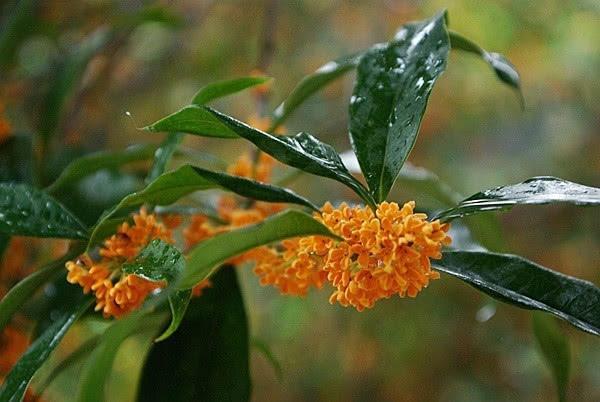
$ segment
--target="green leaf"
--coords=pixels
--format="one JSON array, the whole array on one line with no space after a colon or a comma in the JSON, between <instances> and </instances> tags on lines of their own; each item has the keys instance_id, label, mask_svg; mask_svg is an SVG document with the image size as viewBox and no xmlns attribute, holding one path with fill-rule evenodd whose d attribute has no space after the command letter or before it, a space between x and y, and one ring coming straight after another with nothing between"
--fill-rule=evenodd
<instances>
[{"instance_id":1,"label":"green leaf","mask_svg":"<svg viewBox=\"0 0 600 402\"><path fill-rule=\"evenodd\" d=\"M124 150L111 152L101 151L78 158L69 164L55 181L45 190L50 193L58 193L59 191L96 172L105 169L116 168L128 163L149 159L153 156L157 148L155 145L145 145L141 146L133 146Z\"/></svg>"},{"instance_id":2,"label":"green leaf","mask_svg":"<svg viewBox=\"0 0 600 402\"><path fill-rule=\"evenodd\" d=\"M547 315L540 313L535 313L533 316L533 331L540 349L541 354L552 372L557 386L557 391L560 402L566 401L566 397L569 379L570 365L570 351L568 341L553 318Z\"/></svg>"},{"instance_id":3,"label":"green leaf","mask_svg":"<svg viewBox=\"0 0 600 402\"><path fill-rule=\"evenodd\" d=\"M414 145L430 93L437 78L444 71L449 50L449 41L444 21L445 13L440 13L431 19L405 25L391 42L374 46L363 55L358 66L357 79L350 103L350 123L349 128L352 145L372 194L377 202L383 201L386 197Z\"/></svg>"},{"instance_id":4,"label":"green leaf","mask_svg":"<svg viewBox=\"0 0 600 402\"><path fill-rule=\"evenodd\" d=\"M471 251L448 251L443 253L442 260L431 261L435 268L440 271L458 278L499 300L513 304L523 308L541 310L552 314L589 333L600 335L600 289L592 283L558 273L518 256L513 255Z\"/></svg>"},{"instance_id":5,"label":"green leaf","mask_svg":"<svg viewBox=\"0 0 600 402\"><path fill-rule=\"evenodd\" d=\"M0 332L10 320L13 315L32 297L35 292L45 284L56 274L65 269L65 263L70 260L78 256L83 251L83 247L78 247L68 253L61 259L52 262L23 279L9 290L9 291L0 301Z\"/></svg>"},{"instance_id":6,"label":"green leaf","mask_svg":"<svg viewBox=\"0 0 600 402\"><path fill-rule=\"evenodd\" d=\"M209 137L232 138L238 138L237 134L226 126L222 124L210 113L204 107L196 105L188 105L176 112L142 129L152 132L181 132L200 135Z\"/></svg>"},{"instance_id":7,"label":"green leaf","mask_svg":"<svg viewBox=\"0 0 600 402\"><path fill-rule=\"evenodd\" d=\"M287 189L245 178L208 170L197 167L193 167L197 174L206 179L225 189L247 198L268 202L287 203L302 205L317 211L320 209L306 199Z\"/></svg>"},{"instance_id":8,"label":"green leaf","mask_svg":"<svg viewBox=\"0 0 600 402\"><path fill-rule=\"evenodd\" d=\"M210 401L247 401L250 397L250 374L248 358L249 353L247 320L243 300L233 267L225 266L212 278L213 286L205 291L201 297L193 299L178 331L168 339L154 345L144 366L138 397L138 401L150 402L171 400L181 402Z\"/></svg>"},{"instance_id":9,"label":"green leaf","mask_svg":"<svg viewBox=\"0 0 600 402\"><path fill-rule=\"evenodd\" d=\"M51 81L50 89L45 101L43 110L41 114L39 133L45 142L53 135L57 128L63 113L63 109L71 97L74 91L86 69L88 64L92 57L102 49L111 37L105 29L101 28L95 31L82 41L78 47L65 57L61 58L62 65L54 71L58 72L56 77Z\"/></svg>"},{"instance_id":10,"label":"green leaf","mask_svg":"<svg viewBox=\"0 0 600 402\"><path fill-rule=\"evenodd\" d=\"M168 164L177 148L183 139L183 134L177 133L170 133L156 151L154 157L154 161L146 179L146 183L150 183L164 173Z\"/></svg>"},{"instance_id":11,"label":"green leaf","mask_svg":"<svg viewBox=\"0 0 600 402\"><path fill-rule=\"evenodd\" d=\"M289 116L296 109L310 96L336 79L355 68L358 64L361 54L354 54L329 62L318 68L315 72L304 77L292 91L285 101L280 104L273 113L272 124L268 131L272 132L284 122Z\"/></svg>"},{"instance_id":12,"label":"green leaf","mask_svg":"<svg viewBox=\"0 0 600 402\"><path fill-rule=\"evenodd\" d=\"M133 261L123 264L121 269L124 273L137 275L151 281L166 281L170 284L176 280L185 267L185 259L179 250L175 247L159 239L154 239L135 257Z\"/></svg>"},{"instance_id":13,"label":"green leaf","mask_svg":"<svg viewBox=\"0 0 600 402\"><path fill-rule=\"evenodd\" d=\"M247 125L229 116L207 107L207 111L229 128L236 132L239 136L250 141L262 151L272 156L284 164L294 167L306 172L338 181L355 191L367 204L374 206L374 201L362 184L347 170L337 152L329 145L321 141L308 133L302 132L292 136L278 136L263 132Z\"/></svg>"},{"instance_id":14,"label":"green leaf","mask_svg":"<svg viewBox=\"0 0 600 402\"><path fill-rule=\"evenodd\" d=\"M0 71L3 71L6 66L10 64L17 49L22 39L27 37L36 25L36 21L35 14L39 4L38 0L14 0L12 6L7 2L0 6L0 14L6 18L2 23L0 31Z\"/></svg>"},{"instance_id":15,"label":"green leaf","mask_svg":"<svg viewBox=\"0 0 600 402\"><path fill-rule=\"evenodd\" d=\"M31 184L33 179L33 156L31 139L25 136L15 135L5 140L0 146L0 182L11 181Z\"/></svg>"},{"instance_id":16,"label":"green leaf","mask_svg":"<svg viewBox=\"0 0 600 402\"><path fill-rule=\"evenodd\" d=\"M191 288L198 283L211 275L218 266L225 263L233 257L253 248L288 238L300 236L317 235L335 237L326 227L307 214L296 210L289 210L266 218L263 222L217 235L202 242L196 246L188 253L187 266L178 285L181 289Z\"/></svg>"},{"instance_id":17,"label":"green leaf","mask_svg":"<svg viewBox=\"0 0 600 402\"><path fill-rule=\"evenodd\" d=\"M582 206L600 205L600 189L579 184L553 177L534 177L517 184L498 187L478 193L462 201L455 207L442 212L434 218L446 221L464 216L488 211L509 209L516 205L535 205L555 203L570 203Z\"/></svg>"},{"instance_id":18,"label":"green leaf","mask_svg":"<svg viewBox=\"0 0 600 402\"><path fill-rule=\"evenodd\" d=\"M205 104L215 99L236 93L248 88L262 84L272 79L270 77L258 76L249 76L226 80L210 83L200 89L194 96L192 100L192 104L201 105Z\"/></svg>"},{"instance_id":19,"label":"green leaf","mask_svg":"<svg viewBox=\"0 0 600 402\"><path fill-rule=\"evenodd\" d=\"M78 239L87 239L87 230L76 217L57 201L46 193L26 184L0 183L0 232L13 235Z\"/></svg>"},{"instance_id":20,"label":"green leaf","mask_svg":"<svg viewBox=\"0 0 600 402\"><path fill-rule=\"evenodd\" d=\"M490 66L501 81L515 89L518 93L520 97L521 105L524 106L523 96L521 91L519 74L515 67L502 55L498 53L488 52L474 42L458 33L453 31L449 31L449 36L452 49L457 49L469 52L478 55Z\"/></svg>"},{"instance_id":21,"label":"green leaf","mask_svg":"<svg viewBox=\"0 0 600 402\"><path fill-rule=\"evenodd\" d=\"M174 292L169 297L169 304L171 312L171 321L169 325L162 335L155 339L155 342L160 342L169 338L179 327L185 315L192 296L192 290L183 290Z\"/></svg>"},{"instance_id":22,"label":"green leaf","mask_svg":"<svg viewBox=\"0 0 600 402\"><path fill-rule=\"evenodd\" d=\"M92 304L93 300L87 298L73 304L70 310L62 313L46 331L32 343L29 348L11 370L0 388L0 402L17 402L22 400L28 385L32 377L47 359L62 339L71 326Z\"/></svg>"},{"instance_id":23,"label":"green leaf","mask_svg":"<svg viewBox=\"0 0 600 402\"><path fill-rule=\"evenodd\" d=\"M283 381L283 370L281 364L274 354L271 349L267 343L255 337L251 338L251 346L253 347L263 355L272 366L275 372L276 376L279 381Z\"/></svg>"}]
</instances>

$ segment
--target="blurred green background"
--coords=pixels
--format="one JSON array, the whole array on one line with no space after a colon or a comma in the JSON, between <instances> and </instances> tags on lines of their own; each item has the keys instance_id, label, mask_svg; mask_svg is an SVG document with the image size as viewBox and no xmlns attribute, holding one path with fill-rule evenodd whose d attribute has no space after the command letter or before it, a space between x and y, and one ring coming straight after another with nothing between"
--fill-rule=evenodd
<instances>
[{"instance_id":1,"label":"blurred green background","mask_svg":"<svg viewBox=\"0 0 600 402\"><path fill-rule=\"evenodd\" d=\"M302 77L328 61L390 38L402 23L428 16L443 8L448 8L451 28L475 40L487 50L504 53L520 70L526 106L521 110L516 95L498 82L487 66L472 55L453 52L447 70L433 92L411 163L431 169L462 195L538 175L550 175L600 187L600 3L594 0L533 2L501 0L408 1L392 0L219 1L179 0L158 2L89 0L74 2L46 0L36 7L35 17L23 24L16 41L0 43L3 67L0 79L0 99L15 130L26 133L41 129L52 114L40 106L55 82L69 67L74 53L111 31L101 51L91 59L60 116L55 140L49 144L48 180L75 155L104 148L117 149L133 143L157 142L162 137L135 130L186 104L201 85L220 79L246 75L258 67L274 78L269 96L259 103L249 92L219 102L217 106L242 120L273 111ZM254 349L251 363L255 401L547 401L556 398L551 375L538 353L531 331L530 313L505 305L498 305L457 280L444 276L416 299L390 299L363 313L327 304L327 292L313 293L304 299L279 296L273 288L261 288L249 268L240 270L254 340L269 345L283 372L281 380L263 354ZM496 249L519 254L564 273L600 283L600 210L567 206L519 208L501 216L501 229L494 233ZM347 136L347 106L354 78L351 73L305 103L285 125L289 132L308 131L342 151L350 148ZM575 401L600 401L600 341L561 323L571 342L573 359L569 398ZM292 188L318 202L351 197L338 183L303 176ZM139 184L134 175L119 178L106 172L87 183L90 203L107 202L97 188L109 187L115 198ZM245 142L187 138L184 145L232 160L249 148ZM440 206L398 186L392 200L416 199L419 206L430 209ZM115 377L136 365L137 353L123 353ZM127 394L115 393L115 401L129 400ZM73 208L83 211L90 205L77 205Z\"/></svg>"}]
</instances>

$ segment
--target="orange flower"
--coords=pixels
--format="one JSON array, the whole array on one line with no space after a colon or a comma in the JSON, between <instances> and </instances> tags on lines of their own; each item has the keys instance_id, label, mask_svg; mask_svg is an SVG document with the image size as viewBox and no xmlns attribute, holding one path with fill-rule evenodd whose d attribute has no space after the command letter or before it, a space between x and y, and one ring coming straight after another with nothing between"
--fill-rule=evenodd
<instances>
[{"instance_id":1,"label":"orange flower","mask_svg":"<svg viewBox=\"0 0 600 402\"><path fill-rule=\"evenodd\" d=\"M207 217L203 215L199 214L197 215L193 215L190 223L183 231L183 232L187 250L201 241L212 236L217 232L217 228L211 225Z\"/></svg>"},{"instance_id":2,"label":"orange flower","mask_svg":"<svg viewBox=\"0 0 600 402\"><path fill-rule=\"evenodd\" d=\"M9 121L3 116L4 106L0 101L0 145L4 142L11 136L12 132L12 127Z\"/></svg>"},{"instance_id":3,"label":"orange flower","mask_svg":"<svg viewBox=\"0 0 600 402\"><path fill-rule=\"evenodd\" d=\"M96 300L96 311L101 311L106 318L112 316L118 318L140 307L149 294L164 286L164 283L151 281L135 275L121 275L118 268L122 263L132 259L152 240L161 239L167 242L173 242L171 232L161 223L156 220L156 216L148 213L143 209L133 216L133 226L126 222L121 225L116 234L112 236L104 242L104 247L100 249L100 254L103 258L98 262L94 262L88 255L82 255L76 262L70 261L66 263L67 275L67 281L82 287L84 293L94 292Z\"/></svg>"},{"instance_id":4,"label":"orange flower","mask_svg":"<svg viewBox=\"0 0 600 402\"><path fill-rule=\"evenodd\" d=\"M199 297L203 294L204 290L204 289L212 287L212 283L210 280L206 279L197 284L192 290L192 296L195 297Z\"/></svg>"},{"instance_id":5,"label":"orange flower","mask_svg":"<svg viewBox=\"0 0 600 402\"><path fill-rule=\"evenodd\" d=\"M183 220L182 216L177 214L168 214L161 216L161 220L165 227L169 229L169 230L173 230L177 228L182 224Z\"/></svg>"},{"instance_id":6,"label":"orange flower","mask_svg":"<svg viewBox=\"0 0 600 402\"><path fill-rule=\"evenodd\" d=\"M28 337L21 331L16 328L9 325L4 328L4 329L0 334L0 374L4 374L10 371L28 347L29 343Z\"/></svg>"}]
</instances>

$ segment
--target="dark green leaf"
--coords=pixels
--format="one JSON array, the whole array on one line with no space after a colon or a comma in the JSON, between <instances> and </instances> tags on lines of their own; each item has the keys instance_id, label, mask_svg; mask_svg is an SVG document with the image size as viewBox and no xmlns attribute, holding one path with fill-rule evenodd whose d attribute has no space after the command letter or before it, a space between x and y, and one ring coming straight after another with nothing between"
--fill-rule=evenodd
<instances>
[{"instance_id":1,"label":"dark green leaf","mask_svg":"<svg viewBox=\"0 0 600 402\"><path fill-rule=\"evenodd\" d=\"M506 84L512 87L518 91L523 106L523 99L520 86L520 79L519 74L515 67L502 55L498 53L488 52L469 39L453 31L449 31L449 36L452 49L458 49L479 55L484 61L490 65L499 79Z\"/></svg>"},{"instance_id":2,"label":"dark green leaf","mask_svg":"<svg viewBox=\"0 0 600 402\"><path fill-rule=\"evenodd\" d=\"M71 325L92 305L92 299L86 298L76 303L72 304L70 311L63 312L46 331L39 337L35 340L12 369L6 378L0 389L0 402L16 402L21 401L28 385L31 379L36 372L47 359L62 339Z\"/></svg>"},{"instance_id":3,"label":"dark green leaf","mask_svg":"<svg viewBox=\"0 0 600 402\"><path fill-rule=\"evenodd\" d=\"M287 189L245 178L212 171L197 167L193 167L197 174L206 179L225 189L247 198L268 202L291 203L305 206L317 211L320 209L306 199Z\"/></svg>"},{"instance_id":4,"label":"dark green leaf","mask_svg":"<svg viewBox=\"0 0 600 402\"><path fill-rule=\"evenodd\" d=\"M557 391L560 402L565 402L569 379L570 365L570 351L568 341L553 318L547 315L540 313L533 314L533 330L542 355L553 374L557 387Z\"/></svg>"},{"instance_id":5,"label":"dark green leaf","mask_svg":"<svg viewBox=\"0 0 600 402\"><path fill-rule=\"evenodd\" d=\"M166 281L170 283L174 282L185 267L185 259L179 250L175 247L159 239L155 239L148 244L131 262L124 263L121 268L124 273L136 275L152 281Z\"/></svg>"},{"instance_id":6,"label":"dark green leaf","mask_svg":"<svg viewBox=\"0 0 600 402\"><path fill-rule=\"evenodd\" d=\"M80 223L76 217L51 196L29 185L8 183L0 183L0 232L14 235L79 239L87 239L87 229Z\"/></svg>"},{"instance_id":7,"label":"dark green leaf","mask_svg":"<svg viewBox=\"0 0 600 402\"><path fill-rule=\"evenodd\" d=\"M478 193L462 201L455 207L447 210L437 215L435 219L441 219L447 221L459 217L488 211L509 209L516 205L534 205L556 203L570 203L582 206L600 205L600 189L579 184L553 177L534 177L517 184L498 187Z\"/></svg>"},{"instance_id":8,"label":"dark green leaf","mask_svg":"<svg viewBox=\"0 0 600 402\"><path fill-rule=\"evenodd\" d=\"M247 125L229 116L207 107L206 110L212 114L215 118L242 137L250 141L262 151L272 156L283 163L309 173L339 181L352 189L370 205L374 206L374 201L362 184L347 170L338 154L332 147L309 134L304 132L299 133L294 136L278 136L263 132Z\"/></svg>"},{"instance_id":9,"label":"dark green leaf","mask_svg":"<svg viewBox=\"0 0 600 402\"><path fill-rule=\"evenodd\" d=\"M154 341L158 342L163 341L171 336L179 327L185 315L192 296L192 290L183 290L174 292L169 297L169 304L171 312L171 321L168 328Z\"/></svg>"},{"instance_id":10,"label":"dark green leaf","mask_svg":"<svg viewBox=\"0 0 600 402\"><path fill-rule=\"evenodd\" d=\"M193 105L188 105L176 112L144 128L146 130L153 132L181 132L211 137L230 138L238 138L237 134L226 126L222 124L210 113L203 106Z\"/></svg>"},{"instance_id":11,"label":"dark green leaf","mask_svg":"<svg viewBox=\"0 0 600 402\"><path fill-rule=\"evenodd\" d=\"M31 184L33 177L33 159L31 138L19 135L10 137L0 144L0 182L10 181Z\"/></svg>"},{"instance_id":12,"label":"dark green leaf","mask_svg":"<svg viewBox=\"0 0 600 402\"><path fill-rule=\"evenodd\" d=\"M170 133L156 151L154 157L154 161L146 179L146 183L150 183L164 173L168 164L177 148L183 138L183 134L177 133Z\"/></svg>"},{"instance_id":13,"label":"dark green leaf","mask_svg":"<svg viewBox=\"0 0 600 402\"><path fill-rule=\"evenodd\" d=\"M128 163L137 161L146 160L152 157L157 148L155 145L146 145L142 146L133 146L121 151L110 152L104 151L98 152L81 157L73 161L63 170L61 174L46 190L50 193L57 193L62 189L69 186L87 176L104 169L116 168Z\"/></svg>"},{"instance_id":14,"label":"dark green leaf","mask_svg":"<svg viewBox=\"0 0 600 402\"><path fill-rule=\"evenodd\" d=\"M201 105L205 104L215 99L236 93L248 88L258 85L263 84L271 79L270 77L249 76L210 83L200 89L193 98L192 104Z\"/></svg>"},{"instance_id":15,"label":"dark green leaf","mask_svg":"<svg viewBox=\"0 0 600 402\"><path fill-rule=\"evenodd\" d=\"M216 268L235 256L253 248L273 242L293 237L312 235L334 236L326 227L307 214L296 210L289 210L267 218L260 223L227 232L205 240L193 248L188 255L186 268L178 285L182 289L191 288L198 283L212 274Z\"/></svg>"},{"instance_id":16,"label":"dark green leaf","mask_svg":"<svg viewBox=\"0 0 600 402\"><path fill-rule=\"evenodd\" d=\"M523 308L541 310L552 314L589 333L600 335L600 289L592 283L558 273L518 256L513 255L468 251L449 251L443 253L443 259L431 262L436 269L465 281L480 290L502 301L511 303Z\"/></svg>"},{"instance_id":17,"label":"dark green leaf","mask_svg":"<svg viewBox=\"0 0 600 402\"><path fill-rule=\"evenodd\" d=\"M155 344L151 351L143 370L138 400L146 402L171 400L181 402L210 401L247 401L250 397L250 377L248 357L249 352L247 320L242 297L233 267L225 266L212 278L213 286L205 291L201 297L193 299L178 331L165 341Z\"/></svg>"},{"instance_id":18,"label":"dark green leaf","mask_svg":"<svg viewBox=\"0 0 600 402\"><path fill-rule=\"evenodd\" d=\"M350 103L350 135L353 147L370 189L377 202L383 201L389 192L404 162L413 148L430 93L437 78L444 71L449 50L449 42L444 20L446 13L441 13L429 20L405 25L391 42L374 46L361 57L357 72L357 80Z\"/></svg>"},{"instance_id":19,"label":"dark green leaf","mask_svg":"<svg viewBox=\"0 0 600 402\"><path fill-rule=\"evenodd\" d=\"M360 54L356 55L346 56L334 61L328 62L315 71L315 72L304 77L294 89L284 102L280 104L273 113L273 123L268 131L272 132L286 120L292 112L306 100L310 96L328 84L356 67L360 58Z\"/></svg>"},{"instance_id":20,"label":"dark green leaf","mask_svg":"<svg viewBox=\"0 0 600 402\"><path fill-rule=\"evenodd\" d=\"M14 313L20 309L24 303L28 301L38 289L46 283L57 273L64 269L66 262L76 257L83 251L83 247L79 247L70 252L64 257L47 265L21 280L21 281L11 288L9 292L0 300L0 334L5 326L10 320Z\"/></svg>"},{"instance_id":21,"label":"dark green leaf","mask_svg":"<svg viewBox=\"0 0 600 402\"><path fill-rule=\"evenodd\" d=\"M106 29L100 28L87 37L75 50L62 59L62 64L55 70L59 72L52 82L41 115L39 132L44 141L45 141L53 135L57 128L63 113L63 109L68 102L86 69L88 64L92 57L100 51L108 41L110 36Z\"/></svg>"}]
</instances>

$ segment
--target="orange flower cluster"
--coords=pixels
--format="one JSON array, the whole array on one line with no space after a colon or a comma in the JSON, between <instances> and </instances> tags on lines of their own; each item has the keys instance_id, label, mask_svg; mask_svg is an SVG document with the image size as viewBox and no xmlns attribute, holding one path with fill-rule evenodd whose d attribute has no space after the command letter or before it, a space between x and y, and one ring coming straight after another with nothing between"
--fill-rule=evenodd
<instances>
[{"instance_id":1,"label":"orange flower cluster","mask_svg":"<svg viewBox=\"0 0 600 402\"><path fill-rule=\"evenodd\" d=\"M380 204L375 213L367 207L350 207L343 203L338 209L327 203L322 209L322 215L315 214L315 218L344 240L340 241L320 236L313 236L282 242L284 252L273 251L272 261L258 261L255 270L262 283L277 286L283 294L305 294L309 286L321 287L326 278L335 288L330 298L331 303L337 302L344 306L353 306L359 311L373 307L376 301L394 295L414 297L433 279L437 279L440 275L431 269L430 258L441 258L441 246L450 244L451 239L447 234L449 226L438 221L428 222L425 214L413 213L415 204L411 201L400 208L398 204L385 202Z\"/></svg>"},{"instance_id":2,"label":"orange flower cluster","mask_svg":"<svg viewBox=\"0 0 600 402\"><path fill-rule=\"evenodd\" d=\"M85 293L93 292L96 298L96 311L102 311L105 317L113 316L118 318L138 308L144 301L148 294L162 287L163 283L150 281L135 275L121 275L117 268L123 263L132 260L151 240L160 239L167 242L173 242L171 231L163 224L157 221L156 216L148 213L143 209L133 216L133 226L126 222L121 225L116 234L105 240L104 245L99 251L102 258L99 262L95 262L87 255L83 255L76 261L70 261L65 264L68 271L67 279L70 283L79 284Z\"/></svg>"}]
</instances>

